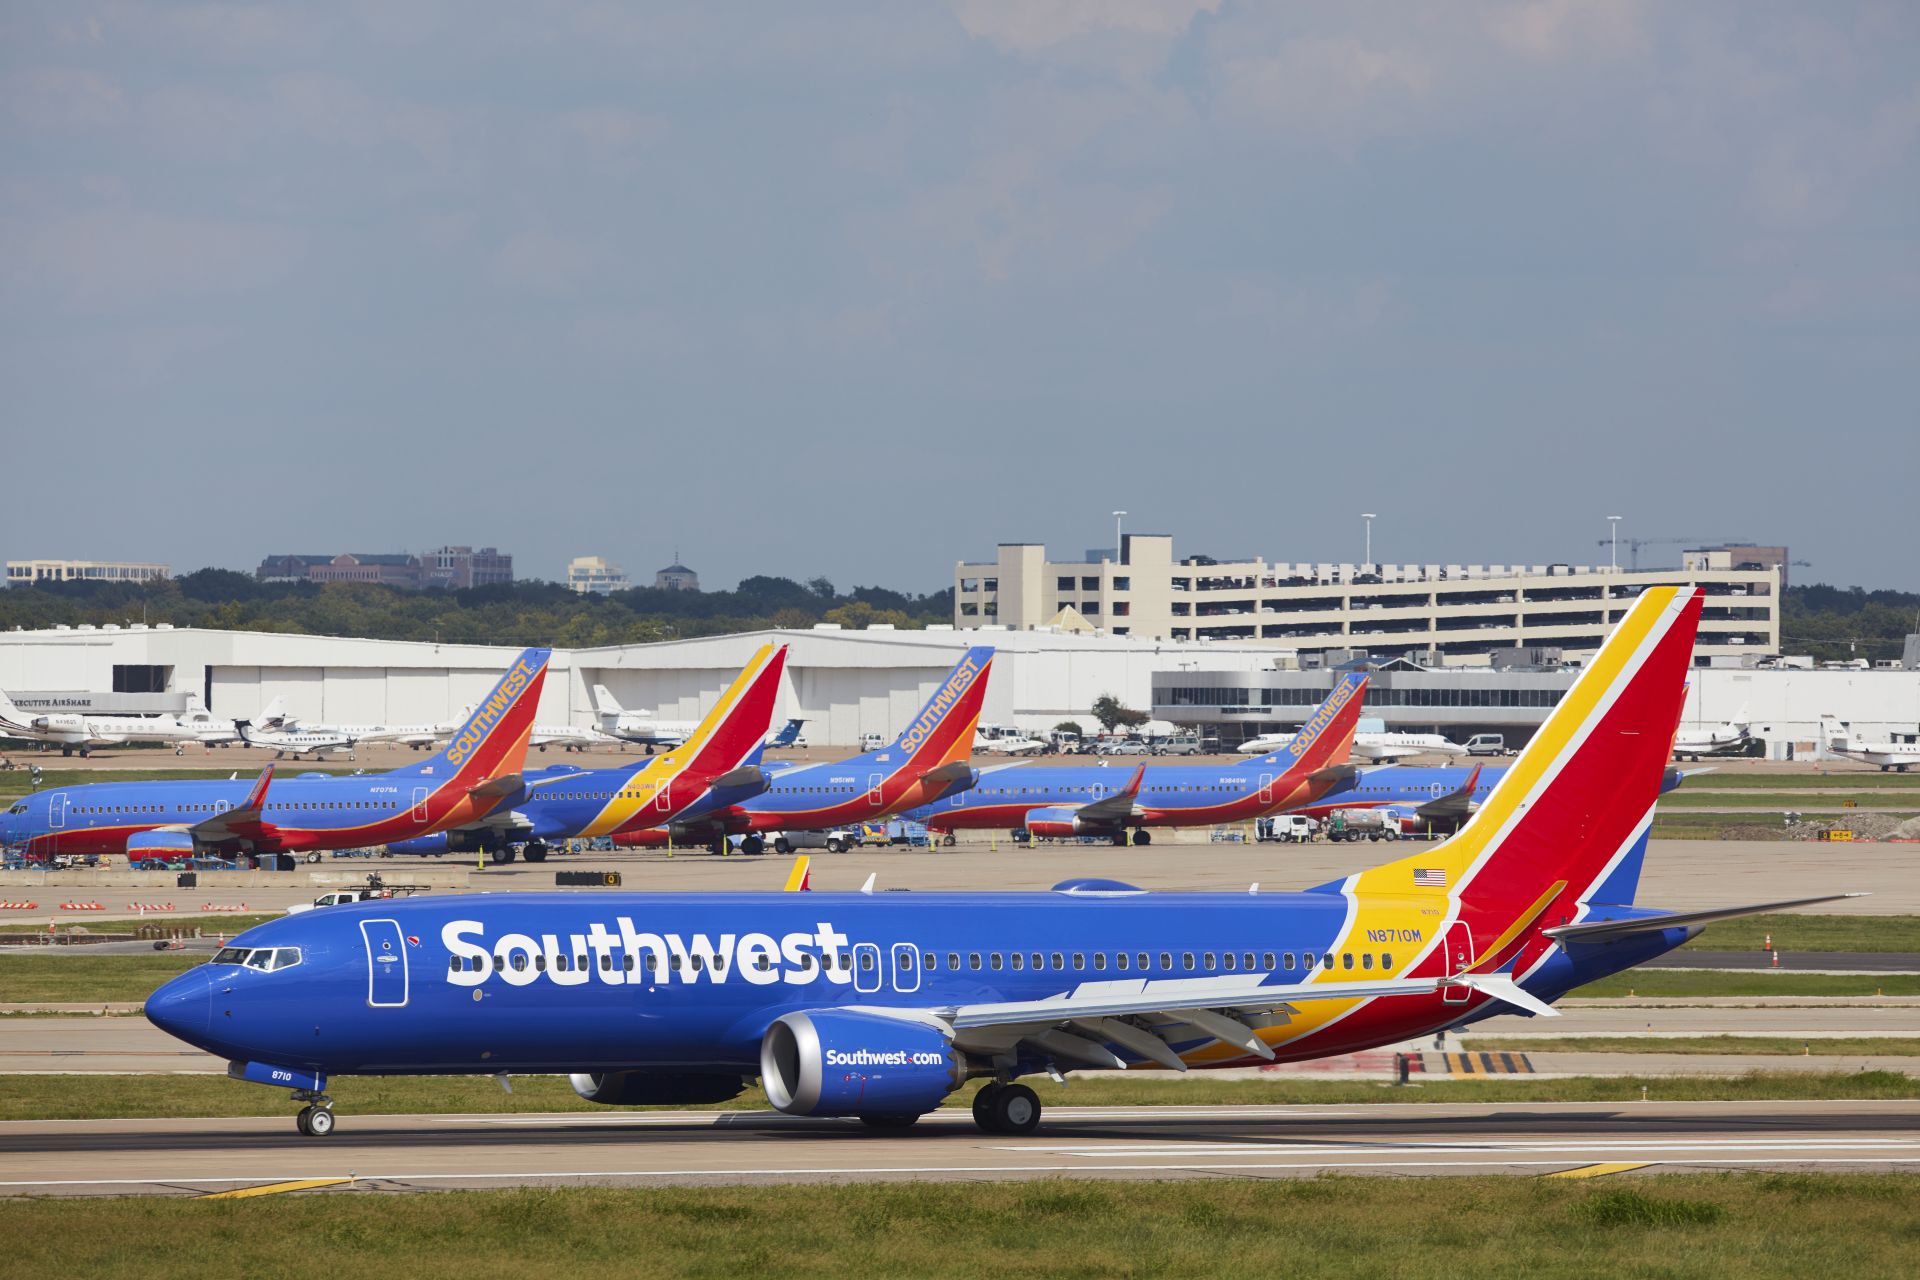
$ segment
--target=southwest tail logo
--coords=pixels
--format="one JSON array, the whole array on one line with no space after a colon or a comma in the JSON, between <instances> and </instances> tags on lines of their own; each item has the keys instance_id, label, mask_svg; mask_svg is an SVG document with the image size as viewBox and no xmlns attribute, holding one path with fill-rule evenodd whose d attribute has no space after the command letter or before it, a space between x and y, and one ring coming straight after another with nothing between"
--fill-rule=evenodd
<instances>
[{"instance_id":1,"label":"southwest tail logo","mask_svg":"<svg viewBox=\"0 0 1920 1280\"><path fill-rule=\"evenodd\" d=\"M464 786L521 772L552 652L548 649L534 648L523 651L486 697L479 702L445 749L419 764L393 771L399 776L419 775L437 778L452 777Z\"/></svg>"},{"instance_id":2,"label":"southwest tail logo","mask_svg":"<svg viewBox=\"0 0 1920 1280\"><path fill-rule=\"evenodd\" d=\"M973 734L981 714L995 650L990 645L969 648L908 727L891 747L905 759L930 768L970 757Z\"/></svg>"}]
</instances>

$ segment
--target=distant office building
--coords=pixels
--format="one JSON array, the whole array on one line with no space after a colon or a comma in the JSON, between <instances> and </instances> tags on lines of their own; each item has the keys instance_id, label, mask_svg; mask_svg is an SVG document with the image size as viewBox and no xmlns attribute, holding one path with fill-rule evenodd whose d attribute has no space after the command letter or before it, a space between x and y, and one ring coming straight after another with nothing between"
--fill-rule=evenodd
<instances>
[{"instance_id":1,"label":"distant office building","mask_svg":"<svg viewBox=\"0 0 1920 1280\"><path fill-rule=\"evenodd\" d=\"M435 587L457 589L513 581L512 556L491 547L444 546L423 556L406 553L316 555L286 554L267 556L256 569L256 580L268 583L305 582L323 583L344 582L373 583L407 590Z\"/></svg>"},{"instance_id":2,"label":"distant office building","mask_svg":"<svg viewBox=\"0 0 1920 1280\"><path fill-rule=\"evenodd\" d=\"M995 562L955 565L955 626L1029 630L1050 625L1068 609L1112 635L1170 640L1270 643L1303 656L1352 651L1378 657L1408 655L1425 664L1486 664L1502 649L1558 648L1571 658L1594 651L1637 594L1650 585L1674 583L1702 586L1707 594L1696 659L1778 654L1784 548L1722 548L1688 552L1684 568L1642 571L1567 565L1382 565L1270 563L1260 559L1225 562L1197 554L1176 561L1169 535L1126 535L1117 561L1110 552L1084 562L1050 562L1043 544L1000 544ZM1779 550L1782 567L1750 567L1755 553Z\"/></svg>"},{"instance_id":3,"label":"distant office building","mask_svg":"<svg viewBox=\"0 0 1920 1280\"><path fill-rule=\"evenodd\" d=\"M599 556L576 556L568 565L567 586L576 593L603 595L616 591L627 590L633 585L621 567Z\"/></svg>"},{"instance_id":4,"label":"distant office building","mask_svg":"<svg viewBox=\"0 0 1920 1280\"><path fill-rule=\"evenodd\" d=\"M373 583L404 589L417 589L425 584L424 566L418 557L404 553L367 554L363 553L342 553L321 564L310 566L308 580L318 583L352 582Z\"/></svg>"},{"instance_id":5,"label":"distant office building","mask_svg":"<svg viewBox=\"0 0 1920 1280\"><path fill-rule=\"evenodd\" d=\"M427 585L458 589L488 585L510 583L514 580L512 556L491 547L445 546L423 556Z\"/></svg>"},{"instance_id":6,"label":"distant office building","mask_svg":"<svg viewBox=\"0 0 1920 1280\"><path fill-rule=\"evenodd\" d=\"M654 583L656 589L692 591L697 593L700 589L698 576L694 571L682 564L677 562L656 572Z\"/></svg>"},{"instance_id":7,"label":"distant office building","mask_svg":"<svg viewBox=\"0 0 1920 1280\"><path fill-rule=\"evenodd\" d=\"M135 583L163 580L169 577L169 565L154 563L48 559L44 560L10 560L6 562L7 585L31 585L43 582L89 581Z\"/></svg>"}]
</instances>

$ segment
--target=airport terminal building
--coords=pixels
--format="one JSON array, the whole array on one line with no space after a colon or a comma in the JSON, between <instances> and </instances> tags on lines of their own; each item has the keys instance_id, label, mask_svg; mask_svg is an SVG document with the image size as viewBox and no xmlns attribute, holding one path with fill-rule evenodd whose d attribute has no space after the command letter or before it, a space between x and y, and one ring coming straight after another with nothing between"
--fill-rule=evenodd
<instances>
[{"instance_id":1,"label":"airport terminal building","mask_svg":"<svg viewBox=\"0 0 1920 1280\"><path fill-rule=\"evenodd\" d=\"M954 573L956 627L996 624L1020 631L1076 619L1117 636L1256 644L1309 654L1359 649L1377 656L1415 655L1423 665L1486 664L1504 651L1556 648L1573 657L1597 650L1609 627L1648 585L1696 585L1708 592L1696 660L1778 653L1785 548L1701 548L1684 553L1682 568L1644 571L1571 565L1375 565L1270 563L1260 559L1225 562L1201 555L1175 560L1171 536L1123 536L1118 560L1109 553L1074 562L1053 562L1042 544L1002 543L993 562L957 563Z\"/></svg>"},{"instance_id":2,"label":"airport terminal building","mask_svg":"<svg viewBox=\"0 0 1920 1280\"><path fill-rule=\"evenodd\" d=\"M969 645L990 644L998 650L982 720L1041 732L1069 719L1092 731L1091 704L1108 692L1159 720L1216 732L1224 746L1300 723L1336 678L1331 666L1265 642L1176 641L1042 629L845 630L826 626L555 652L539 715L542 724L594 724L593 686L604 684L624 708L675 720L696 719L711 707L759 644L790 645L780 718L803 717L812 744L851 746L867 734L897 735ZM204 705L220 717L249 718L276 695L301 719L338 723L421 723L447 720L484 695L517 651L507 647L135 626L0 632L0 684L23 708L101 714L155 714ZM1914 732L1920 724L1920 670L1770 670L1724 658L1695 672L1684 721L1691 726L1720 724L1746 705L1757 736L1809 744L1822 714L1836 715L1867 737ZM1526 739L1575 678L1571 666L1430 668L1394 660L1374 662L1366 712L1394 730L1442 732L1458 741L1477 731L1503 732L1513 746Z\"/></svg>"}]
</instances>

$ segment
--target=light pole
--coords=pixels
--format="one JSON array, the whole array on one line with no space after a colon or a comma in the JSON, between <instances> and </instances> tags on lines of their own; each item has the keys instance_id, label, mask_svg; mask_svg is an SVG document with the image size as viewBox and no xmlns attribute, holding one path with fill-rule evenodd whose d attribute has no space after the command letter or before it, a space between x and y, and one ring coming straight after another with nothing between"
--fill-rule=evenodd
<instances>
[{"instance_id":1,"label":"light pole","mask_svg":"<svg viewBox=\"0 0 1920 1280\"><path fill-rule=\"evenodd\" d=\"M1123 545L1122 532L1122 520L1128 513L1123 510L1112 511L1116 524L1115 563L1122 563L1122 549Z\"/></svg>"},{"instance_id":2,"label":"light pole","mask_svg":"<svg viewBox=\"0 0 1920 1280\"><path fill-rule=\"evenodd\" d=\"M1618 515L1611 515L1607 517L1611 526L1611 571L1617 573L1618 524L1623 517Z\"/></svg>"},{"instance_id":3,"label":"light pole","mask_svg":"<svg viewBox=\"0 0 1920 1280\"><path fill-rule=\"evenodd\" d=\"M1364 571L1372 573L1371 548L1371 522L1375 517L1375 513L1363 513L1363 519L1366 523L1365 548L1365 558Z\"/></svg>"}]
</instances>

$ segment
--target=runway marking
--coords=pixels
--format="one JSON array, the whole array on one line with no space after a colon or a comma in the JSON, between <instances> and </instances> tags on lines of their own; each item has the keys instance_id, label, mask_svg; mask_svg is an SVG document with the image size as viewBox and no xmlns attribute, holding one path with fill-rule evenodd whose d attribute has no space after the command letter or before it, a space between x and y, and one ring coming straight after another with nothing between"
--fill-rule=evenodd
<instances>
[{"instance_id":1,"label":"runway marking","mask_svg":"<svg viewBox=\"0 0 1920 1280\"><path fill-rule=\"evenodd\" d=\"M351 1179L340 1177L300 1179L202 1194L194 1198L204 1199L247 1198L308 1190L348 1183Z\"/></svg>"},{"instance_id":2,"label":"runway marking","mask_svg":"<svg viewBox=\"0 0 1920 1280\"><path fill-rule=\"evenodd\" d=\"M1594 1143L1587 1142L1541 1143L1516 1142L1400 1143L1373 1145L1363 1141L1329 1144L1250 1143L1209 1145L1172 1143L1161 1145L1118 1144L1082 1149L1038 1147L1052 1155L1092 1159L1124 1157L1189 1157L1195 1160L1264 1154L1277 1158L1331 1155L1411 1155L1453 1153L1463 1155L1534 1154L1561 1153L1571 1157L1675 1152L1712 1153L1847 1151L1895 1152L1920 1150L1920 1144L1890 1140L1775 1140L1748 1140ZM1036 1148L998 1147L989 1149L1012 1152Z\"/></svg>"},{"instance_id":3,"label":"runway marking","mask_svg":"<svg viewBox=\"0 0 1920 1280\"><path fill-rule=\"evenodd\" d=\"M1099 1172L1215 1172L1241 1170L1272 1171L1338 1169L1447 1169L1516 1168L1562 1164L1562 1160L1499 1159L1476 1161L1413 1160L1407 1161L1348 1161L1293 1164L1270 1160L1217 1165L1174 1163L1141 1163L1036 1165L910 1166L855 1169L840 1166L775 1169L681 1169L562 1171L525 1170L472 1173L360 1173L355 1176L359 1182L424 1182L621 1179L764 1179L785 1177L871 1175L1015 1175ZM1862 1157L1856 1158L1746 1158L1661 1160L1662 1166L1873 1165L1916 1165L1920 1157ZM182 1182L199 1185L255 1181L251 1178L212 1177L124 1179L79 1179L0 1182L0 1187L179 1186Z\"/></svg>"},{"instance_id":4,"label":"runway marking","mask_svg":"<svg viewBox=\"0 0 1920 1280\"><path fill-rule=\"evenodd\" d=\"M1569 1179L1584 1179L1611 1175L1643 1168L1650 1167L1652 1162L1624 1162L1595 1164L1541 1175L1546 1178Z\"/></svg>"}]
</instances>

